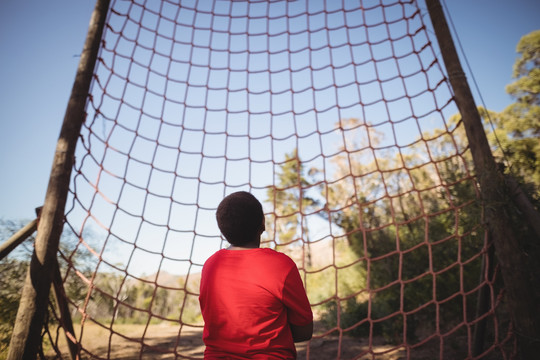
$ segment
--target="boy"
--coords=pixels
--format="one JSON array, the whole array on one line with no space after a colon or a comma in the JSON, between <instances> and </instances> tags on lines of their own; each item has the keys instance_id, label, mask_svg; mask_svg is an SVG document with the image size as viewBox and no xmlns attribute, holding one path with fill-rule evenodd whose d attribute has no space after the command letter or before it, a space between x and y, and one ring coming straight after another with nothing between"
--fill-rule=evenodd
<instances>
[{"instance_id":1,"label":"boy","mask_svg":"<svg viewBox=\"0 0 540 360\"><path fill-rule=\"evenodd\" d=\"M260 248L260 237L265 228L264 214L261 203L249 192L236 192L224 198L217 208L216 217L220 231L231 245L229 248L220 250L210 257L203 266L199 300L204 322L203 340L206 346L205 360L220 359L250 359L271 360L296 359L296 351L294 343L311 339L313 330L313 315L296 265L288 256L270 249Z\"/></svg>"}]
</instances>

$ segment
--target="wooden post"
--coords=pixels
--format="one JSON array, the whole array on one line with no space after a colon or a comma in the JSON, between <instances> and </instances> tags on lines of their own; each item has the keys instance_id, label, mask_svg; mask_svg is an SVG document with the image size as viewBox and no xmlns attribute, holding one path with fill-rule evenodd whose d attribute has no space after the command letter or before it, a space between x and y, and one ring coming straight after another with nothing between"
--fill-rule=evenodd
<instances>
[{"instance_id":1,"label":"wooden post","mask_svg":"<svg viewBox=\"0 0 540 360\"><path fill-rule=\"evenodd\" d=\"M54 291L55 300L60 317L60 324L64 331L70 354L72 360L78 359L79 353L79 345L75 337L75 333L72 320L67 301L66 302L67 297L64 289L58 261L55 261L53 272L52 282Z\"/></svg>"},{"instance_id":2,"label":"wooden post","mask_svg":"<svg viewBox=\"0 0 540 360\"><path fill-rule=\"evenodd\" d=\"M485 246L487 250L482 259L481 272L479 280L481 284L487 280L492 282L494 267L493 263L494 255L494 247L490 240L488 231L488 237L485 242ZM486 324L488 319L485 317L475 324L473 334L473 346L472 353L474 357L479 356L484 350L484 345ZM484 284L480 289L478 294L476 308L476 317L477 319L486 314L489 310L491 304L490 299L490 285Z\"/></svg>"},{"instance_id":3,"label":"wooden post","mask_svg":"<svg viewBox=\"0 0 540 360\"><path fill-rule=\"evenodd\" d=\"M527 196L523 191L519 185L516 179L510 174L506 174L504 178L515 204L520 211L524 218L530 226L534 233L537 238L540 239L540 215L531 202Z\"/></svg>"},{"instance_id":4,"label":"wooden post","mask_svg":"<svg viewBox=\"0 0 540 360\"><path fill-rule=\"evenodd\" d=\"M31 235L34 233L37 227L38 221L36 218L29 223L10 237L10 238L0 245L0 261Z\"/></svg>"},{"instance_id":5,"label":"wooden post","mask_svg":"<svg viewBox=\"0 0 540 360\"><path fill-rule=\"evenodd\" d=\"M81 127L85 119L85 108L106 18L110 0L97 0L90 22L89 29L80 60L75 80L67 107L54 158L44 203L38 227L34 250L24 285L11 340L7 360L35 359L41 339L41 332L48 305L48 299L57 253L59 241L63 226L65 206L74 159L75 150Z\"/></svg>"},{"instance_id":6,"label":"wooden post","mask_svg":"<svg viewBox=\"0 0 540 360\"><path fill-rule=\"evenodd\" d=\"M508 209L512 204L503 176L499 170L490 149L475 102L463 71L439 0L425 0L447 71L450 83L454 92L456 104L460 111L468 139L478 181L480 186L486 221L495 246L495 250L507 294L509 310L513 319L515 332L517 337L520 355L524 359L532 359L537 357L540 352L540 313L538 309L539 299L535 299L534 288L539 285L533 283L527 267L527 255L523 250L518 238L514 235Z\"/></svg>"},{"instance_id":7,"label":"wooden post","mask_svg":"<svg viewBox=\"0 0 540 360\"><path fill-rule=\"evenodd\" d=\"M36 215L36 219L33 220L25 226L10 237L10 238L0 245L0 261L5 257L19 245L23 242L36 231L41 214L42 207L35 208Z\"/></svg>"}]
</instances>

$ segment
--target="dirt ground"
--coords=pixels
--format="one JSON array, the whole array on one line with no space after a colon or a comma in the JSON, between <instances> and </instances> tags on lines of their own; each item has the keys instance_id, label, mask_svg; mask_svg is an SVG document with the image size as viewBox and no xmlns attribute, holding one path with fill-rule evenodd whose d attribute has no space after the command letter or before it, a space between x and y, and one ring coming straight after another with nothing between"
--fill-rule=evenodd
<instances>
[{"instance_id":1,"label":"dirt ground","mask_svg":"<svg viewBox=\"0 0 540 360\"><path fill-rule=\"evenodd\" d=\"M179 330L178 326L158 325L151 325L147 328L143 325L115 325L112 332L97 325L86 323L81 340L82 346L81 359L116 359L121 360L142 359L146 360L155 359L202 359L204 348L202 340L202 328L184 327L178 337ZM345 336L340 340L338 336L327 335L323 337L317 336L317 332L311 341L297 344L298 359L315 360L402 360L406 359L425 360L439 359L441 355L439 339L434 339L433 344L429 344L408 354L403 347L399 348L384 344L383 338L374 338L371 350L367 339L358 339ZM468 358L463 349L468 340L463 339L463 343L459 342L455 349L449 353L445 352L444 359L463 359ZM63 359L69 359L64 335L60 333L59 344ZM51 347L47 346L46 356L51 359L57 358L54 354ZM481 359L503 359L495 354L488 354ZM77 339L80 339L80 329L76 328Z\"/></svg>"},{"instance_id":2,"label":"dirt ground","mask_svg":"<svg viewBox=\"0 0 540 360\"><path fill-rule=\"evenodd\" d=\"M137 359L202 359L204 348L202 340L202 328L183 328L178 339L178 327L163 325L150 325L145 332L145 325L120 325L114 327L112 336L109 330L93 324L86 324L83 330L81 355L83 359L116 359L120 360ZM332 360L367 359L396 360L406 358L403 349L394 349L390 346L377 346L372 349L374 354L369 353L368 342L344 336L340 345L339 336L326 336L322 338L315 337L310 341L297 344L298 359ZM68 358L66 343L63 335L61 335L59 344L64 358ZM55 357L50 347L46 353L51 359ZM80 329L76 329L78 339ZM144 335L144 347L141 340Z\"/></svg>"}]
</instances>

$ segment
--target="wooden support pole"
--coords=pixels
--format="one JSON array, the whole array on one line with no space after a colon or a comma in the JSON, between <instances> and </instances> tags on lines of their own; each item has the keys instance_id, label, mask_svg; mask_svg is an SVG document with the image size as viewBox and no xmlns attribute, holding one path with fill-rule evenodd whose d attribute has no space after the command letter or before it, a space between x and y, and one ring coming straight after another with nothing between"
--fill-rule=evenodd
<instances>
[{"instance_id":1,"label":"wooden support pole","mask_svg":"<svg viewBox=\"0 0 540 360\"><path fill-rule=\"evenodd\" d=\"M37 228L38 220L34 219L29 223L0 245L0 261L6 256L14 249L35 232Z\"/></svg>"},{"instance_id":2,"label":"wooden support pole","mask_svg":"<svg viewBox=\"0 0 540 360\"><path fill-rule=\"evenodd\" d=\"M41 214L42 206L35 209L37 217L21 229L14 234L6 241L0 245L0 261L5 257L19 245L23 242L36 231Z\"/></svg>"},{"instance_id":3,"label":"wooden support pole","mask_svg":"<svg viewBox=\"0 0 540 360\"><path fill-rule=\"evenodd\" d=\"M493 262L494 256L494 247L489 238L485 242L485 246L487 250L482 259L480 282L481 283L492 280L494 268ZM476 357L480 355L484 350L484 346L486 329L486 324L488 319L485 317L475 324L473 335L473 356ZM490 287L488 284L484 284L480 289L478 295L476 307L476 319L480 318L488 312L491 304L490 299Z\"/></svg>"},{"instance_id":4,"label":"wooden support pole","mask_svg":"<svg viewBox=\"0 0 540 360\"><path fill-rule=\"evenodd\" d=\"M52 281L54 292L55 300L60 316L60 324L64 331L70 354L72 360L78 359L79 351L79 345L76 339L72 320L67 301L66 302L67 297L64 289L58 261L56 261L53 270L53 276Z\"/></svg>"},{"instance_id":5,"label":"wooden support pole","mask_svg":"<svg viewBox=\"0 0 540 360\"><path fill-rule=\"evenodd\" d=\"M516 179L510 174L505 174L505 181L511 193L511 196L518 209L519 209L524 218L530 226L534 233L537 238L540 239L540 215L531 202L527 196L521 188Z\"/></svg>"},{"instance_id":6,"label":"wooden support pole","mask_svg":"<svg viewBox=\"0 0 540 360\"><path fill-rule=\"evenodd\" d=\"M475 103L464 73L442 8L439 0L425 0L448 75L454 93L456 104L462 116L463 123L466 131L478 181L480 186L486 221L495 246L495 251L507 294L509 310L513 319L515 332L517 337L520 355L524 359L532 359L537 357L540 352L540 313L538 309L539 299L535 298L535 287L539 285L532 283L531 278L527 265L527 255L523 250L519 240L512 231L512 223L509 214L512 203L502 174L499 170L491 152L478 110Z\"/></svg>"},{"instance_id":7,"label":"wooden support pole","mask_svg":"<svg viewBox=\"0 0 540 360\"><path fill-rule=\"evenodd\" d=\"M63 228L65 206L74 159L75 150L81 127L85 119L85 107L96 62L106 17L109 5L109 0L97 0L90 22L89 29L80 60L75 80L67 107L54 158L43 208L37 231L35 247L25 281L8 353L7 360L35 359L41 339L41 332L48 304L48 300L57 253L60 236Z\"/></svg>"}]
</instances>

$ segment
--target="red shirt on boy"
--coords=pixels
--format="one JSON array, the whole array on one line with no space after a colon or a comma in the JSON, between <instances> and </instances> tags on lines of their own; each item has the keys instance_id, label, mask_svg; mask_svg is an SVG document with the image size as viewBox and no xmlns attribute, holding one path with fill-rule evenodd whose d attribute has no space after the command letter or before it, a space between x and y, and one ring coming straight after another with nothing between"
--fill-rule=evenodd
<instances>
[{"instance_id":1,"label":"red shirt on boy","mask_svg":"<svg viewBox=\"0 0 540 360\"><path fill-rule=\"evenodd\" d=\"M203 268L200 289L200 306L205 323L203 337L206 346L205 359L296 359L296 352L289 324L304 326L310 324L314 318L296 264L286 255L267 248L257 248L245 250L220 250L208 259Z\"/></svg>"}]
</instances>

